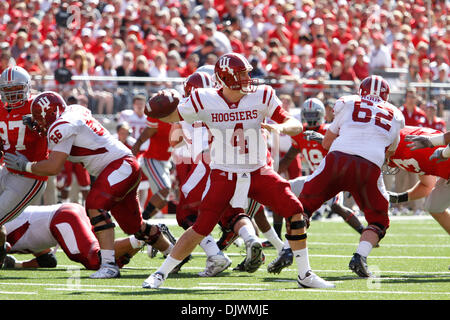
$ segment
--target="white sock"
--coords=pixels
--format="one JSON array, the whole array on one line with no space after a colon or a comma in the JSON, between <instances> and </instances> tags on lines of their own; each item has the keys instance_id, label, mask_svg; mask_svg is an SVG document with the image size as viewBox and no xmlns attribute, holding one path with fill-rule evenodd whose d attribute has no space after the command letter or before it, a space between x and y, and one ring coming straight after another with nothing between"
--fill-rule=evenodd
<instances>
[{"instance_id":1,"label":"white sock","mask_svg":"<svg viewBox=\"0 0 450 320\"><path fill-rule=\"evenodd\" d=\"M100 250L101 254L101 263L103 264L108 263L115 264L115 251L113 250L108 250L102 249Z\"/></svg>"},{"instance_id":2,"label":"white sock","mask_svg":"<svg viewBox=\"0 0 450 320\"><path fill-rule=\"evenodd\" d=\"M279 238L275 231L273 227L271 227L268 232L263 233L264 237L275 247L278 253L283 249L284 245L283 241Z\"/></svg>"},{"instance_id":3,"label":"white sock","mask_svg":"<svg viewBox=\"0 0 450 320\"><path fill-rule=\"evenodd\" d=\"M356 252L357 253L364 257L367 257L370 253L373 247L371 243L367 241L361 241L359 244L357 249Z\"/></svg>"},{"instance_id":4,"label":"white sock","mask_svg":"<svg viewBox=\"0 0 450 320\"><path fill-rule=\"evenodd\" d=\"M200 243L200 246L205 252L208 257L216 255L220 252L220 250L217 245L215 240L214 239L211 235L207 235Z\"/></svg>"},{"instance_id":5,"label":"white sock","mask_svg":"<svg viewBox=\"0 0 450 320\"><path fill-rule=\"evenodd\" d=\"M251 226L244 225L244 226L239 229L238 233L241 238L246 242L251 239L253 238L257 238L256 235L254 228Z\"/></svg>"},{"instance_id":6,"label":"white sock","mask_svg":"<svg viewBox=\"0 0 450 320\"><path fill-rule=\"evenodd\" d=\"M162 251L162 253L164 256L168 256L169 255L171 251L174 246L172 243L169 243L169 246L166 250Z\"/></svg>"},{"instance_id":7,"label":"white sock","mask_svg":"<svg viewBox=\"0 0 450 320\"><path fill-rule=\"evenodd\" d=\"M133 249L135 249L142 248L145 244L145 242L137 239L135 239L137 238L133 235L129 237L130 244Z\"/></svg>"},{"instance_id":8,"label":"white sock","mask_svg":"<svg viewBox=\"0 0 450 320\"><path fill-rule=\"evenodd\" d=\"M299 276L303 279L304 278L307 271L311 270L310 263L309 265L308 247L303 249L293 251L294 256L297 263L298 272Z\"/></svg>"},{"instance_id":9,"label":"white sock","mask_svg":"<svg viewBox=\"0 0 450 320\"><path fill-rule=\"evenodd\" d=\"M160 272L164 274L164 278L167 278L168 274L180 263L181 263L181 260L178 260L173 258L169 255L157 271L158 272Z\"/></svg>"}]
</instances>

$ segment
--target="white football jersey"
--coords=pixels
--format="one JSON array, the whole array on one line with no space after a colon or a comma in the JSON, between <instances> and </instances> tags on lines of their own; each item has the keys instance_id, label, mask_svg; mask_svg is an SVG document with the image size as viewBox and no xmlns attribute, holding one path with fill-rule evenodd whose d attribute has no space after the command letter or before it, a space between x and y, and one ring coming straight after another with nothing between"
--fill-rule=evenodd
<instances>
[{"instance_id":1,"label":"white football jersey","mask_svg":"<svg viewBox=\"0 0 450 320\"><path fill-rule=\"evenodd\" d=\"M14 240L11 247L11 252L28 253L36 253L49 248L53 247L57 244L57 240L53 236L50 231L50 223L55 213L61 206L61 203L56 205L46 206L29 206L15 219L5 224L6 230L8 237L12 237Z\"/></svg>"},{"instance_id":2,"label":"white football jersey","mask_svg":"<svg viewBox=\"0 0 450 320\"><path fill-rule=\"evenodd\" d=\"M405 123L403 114L393 105L380 99L365 97L361 98L358 94L340 98L336 103L334 107L335 118L328 128L332 132L339 135L332 144L329 152L336 151L340 151L349 154L360 156L368 160L381 167L384 163L386 148L399 139L400 129L404 127Z\"/></svg>"},{"instance_id":3,"label":"white football jersey","mask_svg":"<svg viewBox=\"0 0 450 320\"><path fill-rule=\"evenodd\" d=\"M66 108L64 113L51 125L48 131L48 146L49 150L62 152L69 155L68 160L75 163L81 163L92 176L98 176L104 168L113 161L128 155L132 155L131 150L115 138L95 119L87 108L79 105L71 105Z\"/></svg>"},{"instance_id":4,"label":"white football jersey","mask_svg":"<svg viewBox=\"0 0 450 320\"><path fill-rule=\"evenodd\" d=\"M123 122L127 122L132 130L130 136L137 140L147 126L147 118L144 114L141 118L132 110L124 110L119 113L118 122L119 123ZM140 147L140 151L145 151L149 148L150 140L146 140Z\"/></svg>"},{"instance_id":5,"label":"white football jersey","mask_svg":"<svg viewBox=\"0 0 450 320\"><path fill-rule=\"evenodd\" d=\"M262 85L257 88L256 92L250 93L242 97L238 103L228 103L223 96L220 89L212 88L200 88L192 92L190 97L181 100L178 106L179 113L185 122L192 123L199 121L204 122L214 138L211 144L211 168L225 171L238 173L251 172L267 164L267 145L261 130L261 124L266 117L271 118L277 107L281 106L281 102L276 95L274 90L270 86Z\"/></svg>"}]
</instances>

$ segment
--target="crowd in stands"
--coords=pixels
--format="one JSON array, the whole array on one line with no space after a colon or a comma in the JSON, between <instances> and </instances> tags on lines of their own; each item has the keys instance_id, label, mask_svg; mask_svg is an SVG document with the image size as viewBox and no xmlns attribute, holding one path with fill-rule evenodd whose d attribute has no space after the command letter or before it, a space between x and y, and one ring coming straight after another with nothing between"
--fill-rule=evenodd
<instances>
[{"instance_id":1,"label":"crowd in stands","mask_svg":"<svg viewBox=\"0 0 450 320\"><path fill-rule=\"evenodd\" d=\"M231 50L245 55L254 67L252 77L269 79L360 80L373 73L393 68L407 70L399 79L406 84L413 82L448 82L449 71L450 27L449 2L444 0L431 1L431 8L425 0L384 1L362 0L255 0L79 0L2 0L0 4L0 72L10 64L20 65L33 75L53 75L57 68L65 65L73 75L128 76L161 78L161 82L72 81L64 85L58 84L58 89L66 95L87 96L94 113L109 114L119 111L116 106L125 106L131 99L118 104L117 97L130 96L130 88L150 94L162 88L179 85L180 82L162 81L168 77L186 77L203 64L214 64L218 56ZM324 84L302 84L298 80L284 85L274 85L278 91L290 93L297 101L327 90ZM55 85L54 81L40 82L45 89ZM340 86L338 96L348 87ZM437 88L433 96L443 93ZM424 95L424 104L430 99Z\"/></svg>"}]
</instances>

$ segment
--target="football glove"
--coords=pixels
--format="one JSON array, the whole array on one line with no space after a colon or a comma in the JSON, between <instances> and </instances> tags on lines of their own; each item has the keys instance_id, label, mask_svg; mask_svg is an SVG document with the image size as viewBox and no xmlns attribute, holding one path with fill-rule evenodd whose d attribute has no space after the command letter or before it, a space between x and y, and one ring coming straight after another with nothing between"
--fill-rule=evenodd
<instances>
[{"instance_id":1,"label":"football glove","mask_svg":"<svg viewBox=\"0 0 450 320\"><path fill-rule=\"evenodd\" d=\"M324 137L325 136L320 133L313 130L306 130L308 131L304 131L303 134L304 135L306 140L309 141L313 141L317 142L321 144L323 140Z\"/></svg>"},{"instance_id":2,"label":"football glove","mask_svg":"<svg viewBox=\"0 0 450 320\"><path fill-rule=\"evenodd\" d=\"M429 160L437 159L437 163L448 160L449 158L444 157L443 152L445 148L441 147L442 148L437 148L429 158Z\"/></svg>"},{"instance_id":3,"label":"football glove","mask_svg":"<svg viewBox=\"0 0 450 320\"><path fill-rule=\"evenodd\" d=\"M410 142L412 142L406 145L413 151L414 150L425 148L433 148L434 146L430 140L429 137L423 136L408 135L405 137L405 141Z\"/></svg>"},{"instance_id":4,"label":"football glove","mask_svg":"<svg viewBox=\"0 0 450 320\"><path fill-rule=\"evenodd\" d=\"M5 153L4 158L4 162L7 168L20 171L26 171L26 166L29 161L28 160L25 156L21 154L16 151L16 155L9 153Z\"/></svg>"}]
</instances>

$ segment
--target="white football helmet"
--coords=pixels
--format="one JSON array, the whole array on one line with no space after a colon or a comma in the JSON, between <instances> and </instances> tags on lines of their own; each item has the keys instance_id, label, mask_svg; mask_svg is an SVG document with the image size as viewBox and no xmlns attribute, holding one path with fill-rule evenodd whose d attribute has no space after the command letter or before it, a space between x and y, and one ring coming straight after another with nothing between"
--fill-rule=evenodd
<instances>
[{"instance_id":1,"label":"white football helmet","mask_svg":"<svg viewBox=\"0 0 450 320\"><path fill-rule=\"evenodd\" d=\"M323 103L319 99L315 98L311 98L304 101L302 109L302 116L303 120L307 123L307 127L315 127L319 126L324 123L325 113L325 107Z\"/></svg>"},{"instance_id":2,"label":"white football helmet","mask_svg":"<svg viewBox=\"0 0 450 320\"><path fill-rule=\"evenodd\" d=\"M18 108L24 105L24 103L28 100L30 96L31 84L31 78L28 72L24 69L18 66L9 67L3 71L0 77L0 91L1 99L3 102L8 104L8 108Z\"/></svg>"},{"instance_id":3,"label":"white football helmet","mask_svg":"<svg viewBox=\"0 0 450 320\"><path fill-rule=\"evenodd\" d=\"M218 87L220 86L218 82L217 83L214 70L215 66L213 65L204 65L196 69L196 72L204 72L210 75L211 79L213 83L213 87L217 88Z\"/></svg>"}]
</instances>

